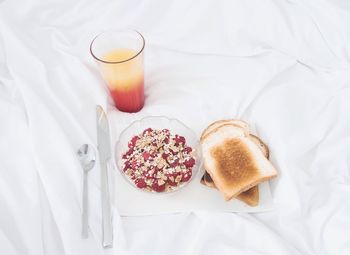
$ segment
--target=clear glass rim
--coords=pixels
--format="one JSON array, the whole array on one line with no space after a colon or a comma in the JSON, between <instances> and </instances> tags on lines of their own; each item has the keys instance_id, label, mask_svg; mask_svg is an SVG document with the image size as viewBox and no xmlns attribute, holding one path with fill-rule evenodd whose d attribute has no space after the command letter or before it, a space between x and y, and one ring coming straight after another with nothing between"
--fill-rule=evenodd
<instances>
[{"instance_id":1,"label":"clear glass rim","mask_svg":"<svg viewBox=\"0 0 350 255\"><path fill-rule=\"evenodd\" d=\"M90 52L94 59L95 59L98 61L108 64L114 64L123 63L131 60L135 58L142 53L145 47L145 40L141 33L136 30L113 30L109 31L105 31L100 33L96 36L95 36L90 45ZM142 46L140 50L133 56L127 59L120 61L106 61L96 56L93 51L93 46L96 39L100 36L107 33L117 33L120 32L135 32L139 35L142 40Z\"/></svg>"}]
</instances>

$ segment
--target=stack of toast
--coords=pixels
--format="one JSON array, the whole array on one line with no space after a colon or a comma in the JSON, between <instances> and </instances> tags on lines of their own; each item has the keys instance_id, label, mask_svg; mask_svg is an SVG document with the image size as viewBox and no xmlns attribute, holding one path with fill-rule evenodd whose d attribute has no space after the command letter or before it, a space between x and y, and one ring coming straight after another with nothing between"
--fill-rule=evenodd
<instances>
[{"instance_id":1,"label":"stack of toast","mask_svg":"<svg viewBox=\"0 0 350 255\"><path fill-rule=\"evenodd\" d=\"M203 132L200 139L201 141L205 172L200 182L209 187L218 189L224 196L226 201L236 198L251 206L257 206L259 202L259 191L258 184L277 176L277 171L269 160L269 150L266 144L258 137L250 133L249 126L246 122L239 120L219 120L209 125Z\"/></svg>"}]
</instances>

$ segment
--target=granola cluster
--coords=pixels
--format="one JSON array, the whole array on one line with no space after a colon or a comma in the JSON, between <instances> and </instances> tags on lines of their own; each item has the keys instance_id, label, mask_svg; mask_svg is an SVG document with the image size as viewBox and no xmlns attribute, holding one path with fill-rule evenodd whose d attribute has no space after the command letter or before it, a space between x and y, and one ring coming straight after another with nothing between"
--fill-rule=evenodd
<instances>
[{"instance_id":1,"label":"granola cluster","mask_svg":"<svg viewBox=\"0 0 350 255\"><path fill-rule=\"evenodd\" d=\"M192 169L195 164L195 160L192 154L192 148L187 145L184 137L176 134L172 135L168 129L158 130L147 128L143 133L133 137L128 144L128 151L124 153L122 157L124 161L123 168L124 173L133 181L138 188L157 192L170 191L175 189L191 179L192 173Z\"/></svg>"}]
</instances>

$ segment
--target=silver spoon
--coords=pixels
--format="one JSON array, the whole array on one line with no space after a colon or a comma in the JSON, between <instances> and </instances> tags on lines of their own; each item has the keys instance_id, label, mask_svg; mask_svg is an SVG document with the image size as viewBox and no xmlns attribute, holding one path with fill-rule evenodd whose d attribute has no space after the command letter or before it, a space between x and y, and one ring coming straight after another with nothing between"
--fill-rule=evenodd
<instances>
[{"instance_id":1,"label":"silver spoon","mask_svg":"<svg viewBox=\"0 0 350 255\"><path fill-rule=\"evenodd\" d=\"M92 147L91 145L85 144L81 146L77 152L80 162L84 172L83 193L83 203L82 224L82 234L83 238L87 238L88 236L88 177L88 172L94 167L96 159L95 151Z\"/></svg>"}]
</instances>

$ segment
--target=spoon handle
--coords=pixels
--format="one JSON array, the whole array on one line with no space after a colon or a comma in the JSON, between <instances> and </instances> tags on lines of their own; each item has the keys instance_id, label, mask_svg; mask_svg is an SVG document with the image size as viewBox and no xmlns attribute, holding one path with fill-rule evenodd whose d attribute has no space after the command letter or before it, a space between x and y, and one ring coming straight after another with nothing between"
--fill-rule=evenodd
<instances>
[{"instance_id":1,"label":"spoon handle","mask_svg":"<svg viewBox=\"0 0 350 255\"><path fill-rule=\"evenodd\" d=\"M87 171L84 171L83 191L83 204L82 223L82 237L84 238L88 238L88 184Z\"/></svg>"}]
</instances>

